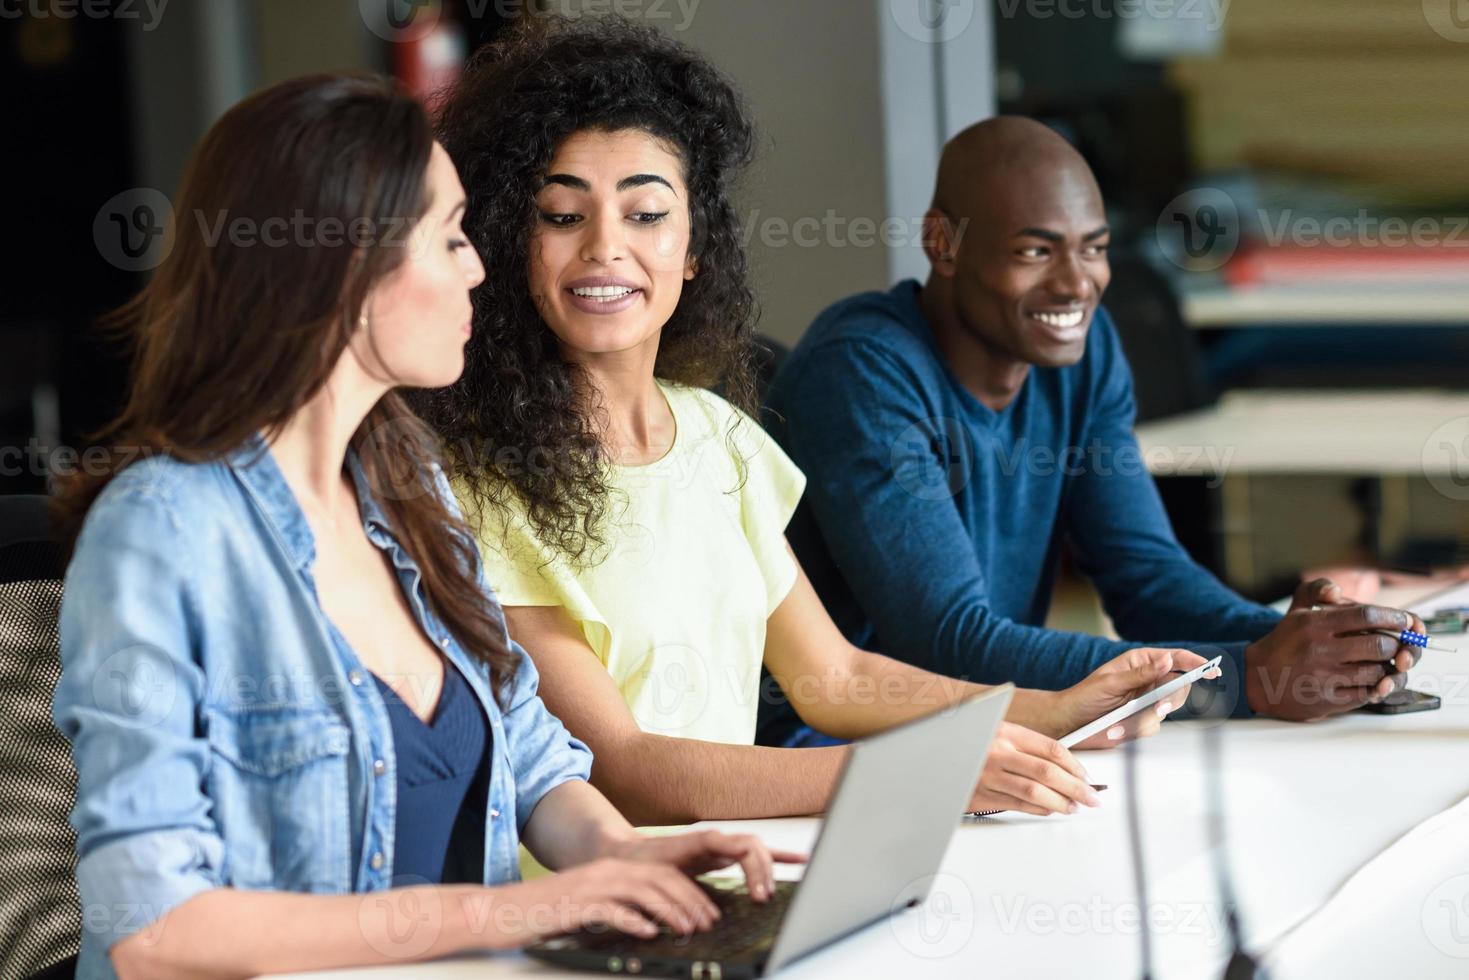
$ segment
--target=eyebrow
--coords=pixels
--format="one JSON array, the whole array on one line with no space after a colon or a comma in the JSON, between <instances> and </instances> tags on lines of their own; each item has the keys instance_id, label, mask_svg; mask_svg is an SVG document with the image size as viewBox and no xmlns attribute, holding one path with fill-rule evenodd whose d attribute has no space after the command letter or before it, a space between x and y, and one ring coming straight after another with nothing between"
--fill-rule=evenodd
<instances>
[{"instance_id":1,"label":"eyebrow","mask_svg":"<svg viewBox=\"0 0 1469 980\"><path fill-rule=\"evenodd\" d=\"M629 176L620 180L616 186L617 191L622 192L654 183L661 184L677 194L670 182L663 177L655 174L644 173ZM590 192L591 186L585 179L569 174L551 174L546 177L543 186L558 185L584 192Z\"/></svg>"},{"instance_id":2,"label":"eyebrow","mask_svg":"<svg viewBox=\"0 0 1469 980\"><path fill-rule=\"evenodd\" d=\"M1018 231L1013 237L1034 237L1050 242L1059 243L1065 241L1065 236L1061 233L1046 229L1027 227ZM1082 242L1090 242L1110 234L1110 226L1104 225L1082 236Z\"/></svg>"}]
</instances>

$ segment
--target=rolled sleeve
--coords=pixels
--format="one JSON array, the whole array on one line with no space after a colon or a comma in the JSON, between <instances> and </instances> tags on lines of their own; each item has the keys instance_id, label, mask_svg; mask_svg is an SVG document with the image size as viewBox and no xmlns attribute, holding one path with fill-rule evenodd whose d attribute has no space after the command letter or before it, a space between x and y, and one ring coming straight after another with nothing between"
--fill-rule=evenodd
<instances>
[{"instance_id":1,"label":"rolled sleeve","mask_svg":"<svg viewBox=\"0 0 1469 980\"><path fill-rule=\"evenodd\" d=\"M584 743L572 736L557 718L551 714L537 694L539 677L533 662L520 645L511 641L512 651L521 658L503 722L516 784L517 827L522 833L539 801L549 792L565 782L589 779L593 754Z\"/></svg>"},{"instance_id":2,"label":"rolled sleeve","mask_svg":"<svg viewBox=\"0 0 1469 980\"><path fill-rule=\"evenodd\" d=\"M204 691L204 674L192 656L188 555L168 496L145 487L107 495L93 507L69 567L59 622L63 668L52 705L55 724L70 741L79 781L71 821L77 832L78 878L85 932L104 949L146 927L192 895L222 885L224 845L212 820L204 783L211 756L196 719Z\"/></svg>"},{"instance_id":3,"label":"rolled sleeve","mask_svg":"<svg viewBox=\"0 0 1469 980\"><path fill-rule=\"evenodd\" d=\"M218 836L184 828L131 835L91 849L79 862L75 873L82 900L82 928L105 949L156 922L162 915L200 893L222 886L216 871L223 865L223 848Z\"/></svg>"}]
</instances>

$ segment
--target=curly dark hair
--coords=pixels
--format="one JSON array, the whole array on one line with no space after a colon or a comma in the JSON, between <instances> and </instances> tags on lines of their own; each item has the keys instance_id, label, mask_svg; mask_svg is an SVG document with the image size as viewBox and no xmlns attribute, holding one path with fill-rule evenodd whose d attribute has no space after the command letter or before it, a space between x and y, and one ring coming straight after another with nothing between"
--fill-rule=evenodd
<instances>
[{"instance_id":1,"label":"curly dark hair","mask_svg":"<svg viewBox=\"0 0 1469 980\"><path fill-rule=\"evenodd\" d=\"M419 394L418 407L447 443L455 471L469 491L469 512L482 520L487 504L505 513L518 500L537 538L573 563L590 563L605 542L602 525L609 493L606 453L595 425L602 403L583 372L563 359L553 334L534 306L529 284L529 251L536 215L535 201L557 148L576 132L639 129L659 139L680 157L691 197L691 252L699 267L661 333L655 376L679 384L717 389L747 413L754 410L753 329L757 314L739 223L731 198L735 180L754 155L754 131L739 93L700 55L653 30L610 16L573 21L537 15L478 52L439 105L438 137L456 164L469 199L462 225L483 259L487 277L474 293L474 329L462 378L452 388ZM744 463L734 443L737 414L727 435L743 474Z\"/></svg>"}]
</instances>

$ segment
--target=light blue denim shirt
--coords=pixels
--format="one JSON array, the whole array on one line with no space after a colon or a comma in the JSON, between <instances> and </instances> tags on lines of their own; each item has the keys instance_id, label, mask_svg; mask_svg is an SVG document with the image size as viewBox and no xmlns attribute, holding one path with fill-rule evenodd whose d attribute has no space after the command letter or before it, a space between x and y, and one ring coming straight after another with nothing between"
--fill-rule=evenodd
<instances>
[{"instance_id":1,"label":"light blue denim shirt","mask_svg":"<svg viewBox=\"0 0 1469 980\"><path fill-rule=\"evenodd\" d=\"M334 894L385 889L393 875L396 773L389 717L370 675L323 613L313 581L314 539L296 499L258 437L222 462L193 465L160 455L130 465L107 487L89 511L66 577L60 629L64 670L55 693L54 721L71 742L79 780L72 822L76 829L83 924L79 977L111 977L107 949L199 892L220 887ZM484 843L484 882L517 880L519 834L541 798L559 784L589 776L592 754L549 713L537 695L538 673L524 653L502 710L492 693L487 665L464 651L424 602L419 569L394 537L353 454L349 458L365 532L389 556L418 623L468 680L488 716L493 755ZM432 485L458 511L446 480L436 471ZM484 599L505 622L487 583Z\"/></svg>"}]
</instances>

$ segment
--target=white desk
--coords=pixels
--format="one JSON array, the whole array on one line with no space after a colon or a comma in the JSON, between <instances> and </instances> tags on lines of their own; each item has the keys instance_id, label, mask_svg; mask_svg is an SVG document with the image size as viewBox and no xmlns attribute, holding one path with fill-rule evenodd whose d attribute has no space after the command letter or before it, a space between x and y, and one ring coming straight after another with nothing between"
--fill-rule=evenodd
<instances>
[{"instance_id":1,"label":"white desk","mask_svg":"<svg viewBox=\"0 0 1469 980\"><path fill-rule=\"evenodd\" d=\"M1465 654L1427 654L1412 686L1438 691L1445 701L1442 711L1396 717L1358 714L1308 726L1261 720L1224 723L1227 836L1248 945L1269 955L1276 977L1387 976L1425 980L1469 975L1469 803L1459 806L1469 792L1469 637L1444 638ZM1094 779L1109 784L1103 808L1064 818L1002 816L960 826L929 905L867 929L792 966L783 976L799 980L836 976L921 978L1086 976L1132 980L1140 975L1135 896L1128 857L1122 754L1112 751L1081 756ZM1218 978L1227 949L1212 871L1200 766L1201 723L1173 723L1140 747L1139 779L1152 912L1155 974L1167 978ZM564 975L515 954L389 968L309 974L312 980L392 980ZM818 822L802 818L719 825L759 833L776 846L807 848ZM1372 860L1426 821L1426 828L1397 846L1406 859ZM891 820L902 825L901 803L895 800ZM1408 604L1400 594L1383 600Z\"/></svg>"},{"instance_id":2,"label":"white desk","mask_svg":"<svg viewBox=\"0 0 1469 980\"><path fill-rule=\"evenodd\" d=\"M1260 326L1406 325L1410 326L1469 325L1469 284L1456 282L1416 284L1359 284L1289 285L1185 291L1180 297L1185 322L1194 329L1212 329Z\"/></svg>"},{"instance_id":3,"label":"white desk","mask_svg":"<svg viewBox=\"0 0 1469 980\"><path fill-rule=\"evenodd\" d=\"M1136 432L1145 463L1155 476L1209 476L1268 473L1281 474L1324 473L1355 475L1412 475L1469 480L1469 393L1433 391L1347 391L1247 390L1228 393L1212 408L1139 425Z\"/></svg>"}]
</instances>

